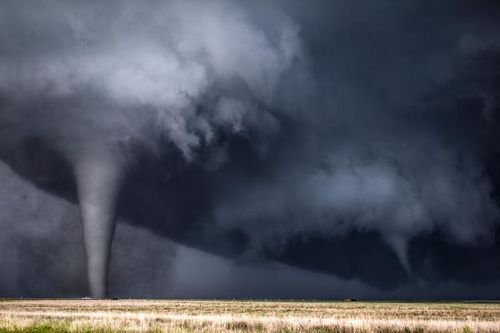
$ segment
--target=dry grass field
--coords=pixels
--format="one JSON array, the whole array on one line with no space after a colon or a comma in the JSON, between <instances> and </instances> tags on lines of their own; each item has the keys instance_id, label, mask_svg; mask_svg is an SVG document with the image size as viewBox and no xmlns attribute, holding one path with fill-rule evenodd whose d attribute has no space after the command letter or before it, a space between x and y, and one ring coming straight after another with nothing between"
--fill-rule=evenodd
<instances>
[{"instance_id":1,"label":"dry grass field","mask_svg":"<svg viewBox=\"0 0 500 333\"><path fill-rule=\"evenodd\" d=\"M345 333L378 332L382 333L403 332L407 333L414 332L424 333L431 332L489 333L500 332L500 303L459 303L437 302L426 303L370 302L306 302L284 301L226 301L194 300L0 300L0 333L13 332L171 332L278 332L282 333L303 332L328 333L339 332Z\"/></svg>"}]
</instances>

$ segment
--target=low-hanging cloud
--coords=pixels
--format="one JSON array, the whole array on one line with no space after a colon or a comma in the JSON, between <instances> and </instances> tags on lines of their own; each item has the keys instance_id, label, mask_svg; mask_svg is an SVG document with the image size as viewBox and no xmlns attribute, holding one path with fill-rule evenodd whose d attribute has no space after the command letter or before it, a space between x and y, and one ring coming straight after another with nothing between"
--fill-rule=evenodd
<instances>
[{"instance_id":1,"label":"low-hanging cloud","mask_svg":"<svg viewBox=\"0 0 500 333\"><path fill-rule=\"evenodd\" d=\"M183 152L186 157L191 158L192 150L203 142L211 143L220 127L233 131L240 131L250 123L258 128L261 122L266 130L272 127L273 117L267 110L278 98L278 86L285 72L298 69L303 58L297 26L285 16L276 14L258 25L248 10L229 2L178 1L158 2L148 2L148 10L133 2L111 2L103 5L96 14L96 3L72 4L61 2L47 3L35 13L27 14L30 5L24 2L6 5L2 13L2 44L5 48L0 69L0 86L3 94L16 101L32 98L36 101L54 101L49 107L63 108L58 115L60 122L90 123L82 135L93 136L92 130L100 129L107 140L143 140L143 129L134 128L148 120ZM55 111L48 108L41 111L29 110L29 106L23 104L20 110L12 110L27 118L38 112L40 122L50 118L50 113ZM71 101L83 99L83 104L73 105ZM53 131L53 124L47 131Z\"/></svg>"}]
</instances>

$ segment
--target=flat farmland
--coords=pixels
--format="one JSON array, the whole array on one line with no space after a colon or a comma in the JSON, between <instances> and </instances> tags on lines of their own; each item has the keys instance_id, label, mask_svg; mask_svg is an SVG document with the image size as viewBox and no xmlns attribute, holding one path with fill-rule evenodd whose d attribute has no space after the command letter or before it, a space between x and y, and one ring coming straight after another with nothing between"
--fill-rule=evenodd
<instances>
[{"instance_id":1,"label":"flat farmland","mask_svg":"<svg viewBox=\"0 0 500 333\"><path fill-rule=\"evenodd\" d=\"M500 332L500 303L460 302L347 302L281 301L199 300L87 300L73 299L51 300L6 300L0 300L0 333L13 332L163 332L276 332L284 333L293 332L314 332L318 333L341 332L361 333L378 332L384 333L401 332L407 333L414 332L422 333L433 332L487 333Z\"/></svg>"}]
</instances>

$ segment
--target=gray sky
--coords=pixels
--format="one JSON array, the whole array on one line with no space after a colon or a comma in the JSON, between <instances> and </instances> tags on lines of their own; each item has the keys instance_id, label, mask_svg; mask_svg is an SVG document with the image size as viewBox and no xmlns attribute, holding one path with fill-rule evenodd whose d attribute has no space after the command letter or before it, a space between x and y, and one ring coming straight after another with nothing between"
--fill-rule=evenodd
<instances>
[{"instance_id":1,"label":"gray sky","mask_svg":"<svg viewBox=\"0 0 500 333\"><path fill-rule=\"evenodd\" d=\"M28 1L0 2L0 157L1 161L0 258L10 273L0 277L0 295L84 295L84 256L75 179L87 162L108 159L122 175L116 190L116 214L119 220L111 266L112 290L119 295L231 297L412 297L494 297L498 295L500 147L498 141L500 98L500 41L498 35L500 8L494 1L463 2L377 1L369 2L334 0L309 3L298 1L171 1L131 1L87 2L39 1L36 9ZM200 262L207 266L202 275L196 272ZM138 250L126 255L130 243Z\"/></svg>"}]
</instances>

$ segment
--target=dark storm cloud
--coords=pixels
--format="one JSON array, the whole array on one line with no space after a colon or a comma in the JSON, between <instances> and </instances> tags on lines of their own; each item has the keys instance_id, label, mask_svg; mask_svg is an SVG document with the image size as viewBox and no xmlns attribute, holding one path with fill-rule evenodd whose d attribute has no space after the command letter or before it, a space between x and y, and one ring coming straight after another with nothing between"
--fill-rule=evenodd
<instances>
[{"instance_id":1,"label":"dark storm cloud","mask_svg":"<svg viewBox=\"0 0 500 333\"><path fill-rule=\"evenodd\" d=\"M298 1L257 2L152 1L141 5L131 2L87 3L43 2L36 12L25 2L3 3L0 22L0 105L0 151L14 170L44 189L75 201L75 183L82 179L99 179L87 166L106 158L122 176L116 185L119 196L117 214L123 220L194 247L252 264L272 260L349 279L357 279L386 291L422 280L424 284L458 283L457 294L471 295L464 286L498 282L498 190L500 182L499 131L500 40L497 36L500 8L495 2L481 1L472 3L400 1L334 1L310 3ZM24 204L20 201L4 209L13 211Z\"/></svg>"}]
</instances>

